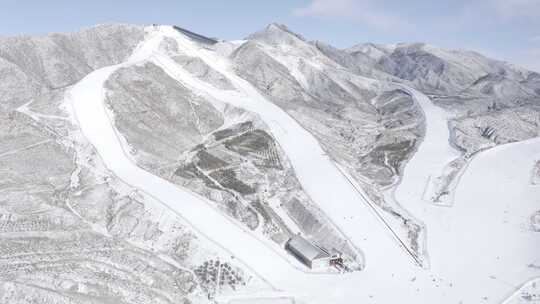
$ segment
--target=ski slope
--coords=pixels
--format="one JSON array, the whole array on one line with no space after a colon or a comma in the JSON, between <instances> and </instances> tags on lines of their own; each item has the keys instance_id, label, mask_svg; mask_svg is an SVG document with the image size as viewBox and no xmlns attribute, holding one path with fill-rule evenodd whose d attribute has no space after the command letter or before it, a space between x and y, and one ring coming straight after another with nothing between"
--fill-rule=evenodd
<instances>
[{"instance_id":1,"label":"ski slope","mask_svg":"<svg viewBox=\"0 0 540 304\"><path fill-rule=\"evenodd\" d=\"M326 156L313 136L278 107L265 99L248 83L233 73L227 60L209 50L201 48L169 27L161 27L150 32L146 40L126 63L94 71L74 86L67 94L84 134L100 155L107 167L125 182L153 196L192 225L199 233L217 243L265 279L280 292L279 297L293 296L301 303L459 303L500 302L518 286L538 274L526 267L524 260L533 262L540 249L540 236L528 233L522 226L527 213L539 206L540 188L529 186L530 170L534 160L540 153L540 139L499 147L481 154L473 160L456 191L456 206L451 209L428 205L421 200L421 193L429 173L454 154L448 144L446 122L423 94L411 91L426 113L427 134L418 151L405 169L405 177L395 194L396 199L416 216L425 222L428 230L428 242L432 268L426 271L414 265L362 198ZM286 153L303 187L315 202L365 255L366 268L362 271L340 275L311 274L300 271L264 242L228 218L204 199L140 168L127 157L104 103L104 83L111 74L121 67L140 63L146 60L153 61L176 79L200 94L206 95L219 102L231 104L259 114ZM198 57L228 78L237 87L236 91L219 90L191 75L159 51L159 45L164 37L175 38L184 54ZM229 297L221 303L235 300ZM520 208L509 208L519 203Z\"/></svg>"},{"instance_id":2,"label":"ski slope","mask_svg":"<svg viewBox=\"0 0 540 304\"><path fill-rule=\"evenodd\" d=\"M162 27L163 34L176 40L182 53L188 56L198 57L215 70L222 74L233 83L237 91L221 90L193 76L167 56L156 54L151 58L156 64L164 69L168 74L196 92L209 96L209 100L215 99L221 102L235 106L257 114L268 126L276 140L284 150L303 188L312 199L325 213L345 234L352 243L361 249L364 255L366 267L379 267L385 264L389 259L406 263L411 263L411 258L406 255L392 234L374 213L368 202L364 198L349 182L323 150L316 139L295 120L275 104L265 98L249 83L235 74L227 60L212 51L205 49L171 29Z\"/></svg>"},{"instance_id":3,"label":"ski slope","mask_svg":"<svg viewBox=\"0 0 540 304\"><path fill-rule=\"evenodd\" d=\"M425 122L425 134L421 144L411 160L407 165L407 169L405 173L397 193L400 194L400 191L407 191L409 195L421 198L428 182L430 176L439 174L447 163L459 156L460 152L451 147L449 141L449 132L447 123L451 115L441 108L437 107L431 102L427 96L416 90L408 87L402 86L405 91L409 92L414 99L420 106L424 114ZM415 205L410 207L409 211L414 212Z\"/></svg>"},{"instance_id":4,"label":"ski slope","mask_svg":"<svg viewBox=\"0 0 540 304\"><path fill-rule=\"evenodd\" d=\"M69 90L68 95L79 123L84 135L95 148L103 160L107 168L128 184L153 196L189 222L202 234L228 250L234 256L249 265L256 266L256 271L276 284L284 279L293 278L298 271L262 242L256 239L246 230L223 215L203 198L180 188L140 168L130 161L124 152L120 139L109 117L104 103L105 91L103 87L104 83L112 73L121 67L136 63L144 58L144 53L135 55L133 60L124 64L99 69L88 75Z\"/></svg>"},{"instance_id":5,"label":"ski slope","mask_svg":"<svg viewBox=\"0 0 540 304\"><path fill-rule=\"evenodd\" d=\"M464 298L479 298L478 289L483 290L488 297L485 301L499 303L506 297L509 292L529 279L540 275L539 271L529 268L527 264L540 260L540 234L531 233L527 226L529 217L539 208L540 189L532 187L528 182L528 175L534 163L535 155L540 155L540 139L500 146L481 153L470 163L457 187L454 206L450 208L437 206L423 200L423 192L431 175L441 171L445 164L460 154L449 145L449 133L447 125L448 115L440 108L434 106L426 96L412 89L408 89L423 109L426 121L426 135L418 150L406 166L403 179L394 194L395 199L415 216L423 220L427 228L427 245L431 266L430 271L449 284L455 287Z\"/></svg>"}]
</instances>

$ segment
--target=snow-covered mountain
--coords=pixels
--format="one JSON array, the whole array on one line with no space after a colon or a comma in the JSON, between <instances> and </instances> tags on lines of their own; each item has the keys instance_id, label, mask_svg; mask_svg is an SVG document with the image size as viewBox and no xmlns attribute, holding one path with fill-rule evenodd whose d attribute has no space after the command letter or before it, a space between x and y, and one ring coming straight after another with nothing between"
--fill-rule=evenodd
<instances>
[{"instance_id":1,"label":"snow-covered mountain","mask_svg":"<svg viewBox=\"0 0 540 304\"><path fill-rule=\"evenodd\" d=\"M269 303L417 303L517 302L540 298L535 278L540 277L539 185L540 175L540 74L469 51L446 50L425 44L361 44L342 50L320 41L310 42L282 25L272 24L240 41L217 41L173 26L100 25L77 33L0 39L0 203L0 279L1 303ZM288 240L298 234L324 250L341 254L340 266L311 270L285 249Z\"/></svg>"},{"instance_id":2,"label":"snow-covered mountain","mask_svg":"<svg viewBox=\"0 0 540 304\"><path fill-rule=\"evenodd\" d=\"M369 44L360 44L343 51L357 60L350 62L367 62L371 67L408 81L412 82L414 86L427 93L435 95L486 95L498 97L504 97L514 95L520 96L527 95L538 96L538 74L510 64L485 57L476 52L463 50L447 50L423 43L387 45L377 45Z\"/></svg>"}]
</instances>

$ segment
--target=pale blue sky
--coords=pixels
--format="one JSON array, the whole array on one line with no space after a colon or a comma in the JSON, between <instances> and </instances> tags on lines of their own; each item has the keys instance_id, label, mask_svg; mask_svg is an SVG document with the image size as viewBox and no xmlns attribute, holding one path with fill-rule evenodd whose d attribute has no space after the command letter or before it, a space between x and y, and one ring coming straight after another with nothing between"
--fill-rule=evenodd
<instances>
[{"instance_id":1,"label":"pale blue sky","mask_svg":"<svg viewBox=\"0 0 540 304\"><path fill-rule=\"evenodd\" d=\"M407 1L391 0L342 0L264 1L211 1L203 0L191 1L169 0L158 1L120 0L88 0L84 1L66 0L0 0L0 35L5 36L20 34L43 34L49 32L73 31L99 23L118 22L141 24L177 24L207 35L227 39L240 39L272 22L282 23L311 40L321 40L339 47L348 47L360 42L394 43L399 42L426 42L443 47L473 49L493 57L506 60L540 72L540 0L465 0L445 1L411 0Z\"/></svg>"}]
</instances>

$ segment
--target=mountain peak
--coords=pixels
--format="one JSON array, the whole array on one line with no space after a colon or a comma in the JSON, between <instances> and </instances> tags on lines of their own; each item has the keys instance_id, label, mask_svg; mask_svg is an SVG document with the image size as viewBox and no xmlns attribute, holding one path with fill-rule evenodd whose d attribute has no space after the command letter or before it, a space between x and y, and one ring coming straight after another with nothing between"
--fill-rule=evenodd
<instances>
[{"instance_id":1,"label":"mountain peak","mask_svg":"<svg viewBox=\"0 0 540 304\"><path fill-rule=\"evenodd\" d=\"M251 40L261 40L273 44L294 44L298 42L298 40L305 42L307 40L300 35L290 30L286 25L275 23L271 23L262 30L254 33L247 37Z\"/></svg>"},{"instance_id":2,"label":"mountain peak","mask_svg":"<svg viewBox=\"0 0 540 304\"><path fill-rule=\"evenodd\" d=\"M266 30L272 31L273 30L278 30L285 31L289 32L290 31L286 25L274 22L272 23L271 23L266 26Z\"/></svg>"}]
</instances>

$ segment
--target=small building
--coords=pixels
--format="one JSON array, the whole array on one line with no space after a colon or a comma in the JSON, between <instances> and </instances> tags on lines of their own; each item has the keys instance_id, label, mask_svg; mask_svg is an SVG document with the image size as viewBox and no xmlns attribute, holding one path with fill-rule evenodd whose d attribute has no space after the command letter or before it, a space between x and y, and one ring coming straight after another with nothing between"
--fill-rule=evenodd
<instances>
[{"instance_id":1,"label":"small building","mask_svg":"<svg viewBox=\"0 0 540 304\"><path fill-rule=\"evenodd\" d=\"M285 245L285 249L287 250L303 263L310 268L315 269L326 268L336 264L337 260L341 261L341 254L334 254L330 255L325 249L318 246L312 243L306 239L299 235L295 235L288 240Z\"/></svg>"}]
</instances>

